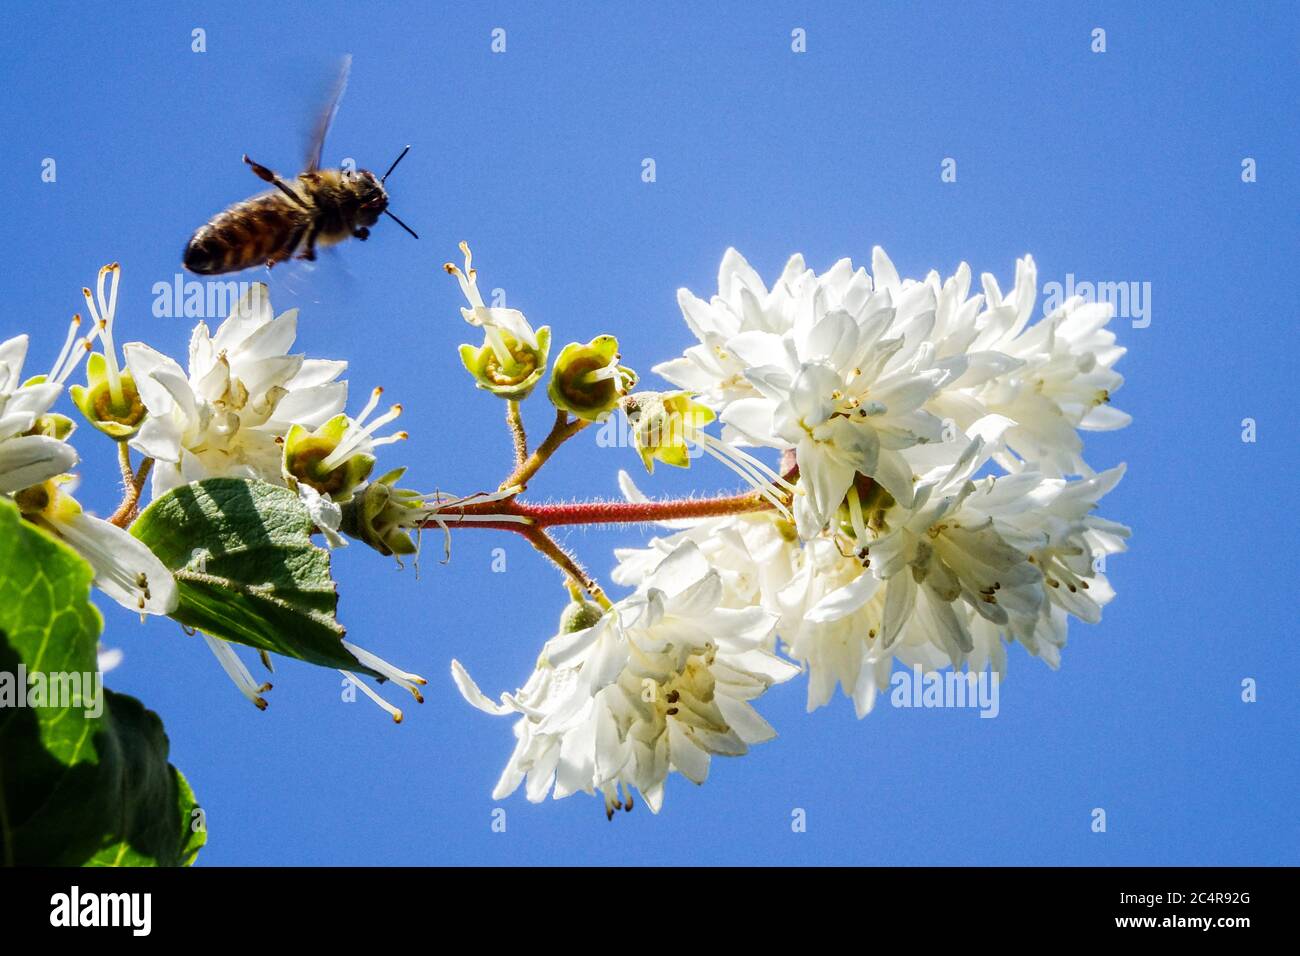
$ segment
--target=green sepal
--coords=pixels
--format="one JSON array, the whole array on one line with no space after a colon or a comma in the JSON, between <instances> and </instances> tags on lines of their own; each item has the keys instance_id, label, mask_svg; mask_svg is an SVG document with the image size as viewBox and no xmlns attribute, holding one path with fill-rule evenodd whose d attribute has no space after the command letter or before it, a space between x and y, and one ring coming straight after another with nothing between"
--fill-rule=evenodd
<instances>
[{"instance_id":1,"label":"green sepal","mask_svg":"<svg viewBox=\"0 0 1300 956\"><path fill-rule=\"evenodd\" d=\"M613 335L600 335L585 344L575 342L567 344L557 356L547 390L548 397L557 408L568 412L581 419L594 422L602 421L618 407L618 403L636 384L638 377L634 370L618 365L614 376L587 383L584 378L594 372L608 367L618 359L618 341Z\"/></svg>"},{"instance_id":2,"label":"green sepal","mask_svg":"<svg viewBox=\"0 0 1300 956\"><path fill-rule=\"evenodd\" d=\"M466 344L460 346L459 353L463 365L475 380L477 387L504 399L519 401L527 398L546 372L551 336L549 325L535 331L538 346L535 350L520 342L508 332L498 330L499 335L515 358L518 367L510 373L502 369L495 351L487 341L479 348Z\"/></svg>"}]
</instances>

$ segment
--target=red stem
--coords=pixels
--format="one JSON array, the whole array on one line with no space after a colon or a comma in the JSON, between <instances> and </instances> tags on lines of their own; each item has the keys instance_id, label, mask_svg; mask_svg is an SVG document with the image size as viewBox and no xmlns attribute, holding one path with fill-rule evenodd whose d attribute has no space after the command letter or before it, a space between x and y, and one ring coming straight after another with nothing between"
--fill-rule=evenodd
<instances>
[{"instance_id":1,"label":"red stem","mask_svg":"<svg viewBox=\"0 0 1300 956\"><path fill-rule=\"evenodd\" d=\"M512 531L526 534L528 530L570 525L654 523L669 520L691 519L748 513L769 509L772 505L756 492L744 492L737 495L639 502L607 501L598 500L570 503L533 504L513 498L495 502L459 507L448 507L440 512L440 520L452 527L481 528ZM530 519L530 523L481 521L458 522L454 519L458 514L479 516L498 515L522 516ZM791 482L797 476L797 469L791 468L784 477ZM431 520L424 526L433 527L439 523Z\"/></svg>"}]
</instances>

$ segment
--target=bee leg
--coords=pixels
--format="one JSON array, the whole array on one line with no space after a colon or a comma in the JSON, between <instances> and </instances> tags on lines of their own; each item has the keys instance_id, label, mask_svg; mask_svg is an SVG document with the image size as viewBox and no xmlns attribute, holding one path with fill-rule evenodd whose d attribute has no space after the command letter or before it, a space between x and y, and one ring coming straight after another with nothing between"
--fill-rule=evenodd
<instances>
[{"instance_id":1,"label":"bee leg","mask_svg":"<svg viewBox=\"0 0 1300 956\"><path fill-rule=\"evenodd\" d=\"M266 268L269 270L279 263L290 259L300 240L303 234L305 227L298 227L290 236L288 241L282 249L272 254L266 261Z\"/></svg>"},{"instance_id":2,"label":"bee leg","mask_svg":"<svg viewBox=\"0 0 1300 956\"><path fill-rule=\"evenodd\" d=\"M366 227L357 227L352 232L352 236L363 241L369 238L370 230Z\"/></svg>"},{"instance_id":3,"label":"bee leg","mask_svg":"<svg viewBox=\"0 0 1300 956\"><path fill-rule=\"evenodd\" d=\"M304 243L304 247L299 257L300 258L307 261L316 261L316 256L315 247L319 230L319 225L313 225L307 235Z\"/></svg>"},{"instance_id":4,"label":"bee leg","mask_svg":"<svg viewBox=\"0 0 1300 956\"><path fill-rule=\"evenodd\" d=\"M307 205L300 196L271 170L253 161L245 153L243 160L259 178L274 185L300 206L307 208Z\"/></svg>"}]
</instances>

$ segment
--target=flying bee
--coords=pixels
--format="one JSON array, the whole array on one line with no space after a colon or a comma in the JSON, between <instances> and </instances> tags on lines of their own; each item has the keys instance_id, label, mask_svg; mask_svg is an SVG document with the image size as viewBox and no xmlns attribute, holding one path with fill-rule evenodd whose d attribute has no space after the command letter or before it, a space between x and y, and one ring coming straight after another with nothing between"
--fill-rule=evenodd
<instances>
[{"instance_id":1,"label":"flying bee","mask_svg":"<svg viewBox=\"0 0 1300 956\"><path fill-rule=\"evenodd\" d=\"M389 216L416 239L416 233L389 210L385 181L411 148L407 145L381 178L368 170L320 169L324 141L346 86L351 59L347 57L324 110L320 114L310 140L304 171L288 183L271 170L244 155L243 160L258 177L275 188L236 204L218 214L193 234L183 254L183 266L193 272L208 275L234 272L262 264L269 267L294 257L313 262L317 248L332 245L351 237L365 240L381 214Z\"/></svg>"}]
</instances>

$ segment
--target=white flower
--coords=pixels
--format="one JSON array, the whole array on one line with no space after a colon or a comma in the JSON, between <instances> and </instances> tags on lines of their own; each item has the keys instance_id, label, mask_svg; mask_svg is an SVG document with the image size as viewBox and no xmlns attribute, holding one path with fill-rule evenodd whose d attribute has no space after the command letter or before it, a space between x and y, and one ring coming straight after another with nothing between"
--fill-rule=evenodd
<instances>
[{"instance_id":1,"label":"white flower","mask_svg":"<svg viewBox=\"0 0 1300 956\"><path fill-rule=\"evenodd\" d=\"M806 495L795 503L802 535L816 534L831 520L857 474L870 475L900 501L911 502L913 469L899 452L917 443L940 440L943 422L922 406L958 370L952 365L936 365L926 339L930 324L920 320L889 335L896 315L887 295L878 293L863 301L856 315L840 309L824 312L816 307L783 336L762 332L744 332L731 339L728 346L747 363L746 376L762 396L733 402L722 413L723 420L755 443L794 449Z\"/></svg>"},{"instance_id":2,"label":"white flower","mask_svg":"<svg viewBox=\"0 0 1300 956\"><path fill-rule=\"evenodd\" d=\"M520 714L515 726L516 748L494 792L495 799L509 794L526 781L527 798L538 803L551 791L557 799L578 791L603 794L607 816L620 806L630 809L635 788L655 813L661 808L667 775L674 769L697 784L707 779L711 755L744 755L750 745L771 739L776 734L748 703L772 685L792 678L799 670L766 650L776 616L758 607L720 608L723 581L692 541L675 549L648 575L634 594L614 605L597 624L574 633L558 635L546 644L534 673L524 687L495 704L480 691L459 663L453 660L452 675L467 701L490 714Z\"/></svg>"},{"instance_id":3,"label":"white flower","mask_svg":"<svg viewBox=\"0 0 1300 956\"><path fill-rule=\"evenodd\" d=\"M140 342L124 346L128 366L150 416L130 443L138 452L156 459L152 488L155 497L185 482L220 476L255 478L283 485L280 442L293 424L314 428L341 411L346 401L347 383L334 380L346 369L346 363L306 359L300 354L287 354L296 336L297 309L274 318L264 284L255 284L212 336L201 321L190 339L188 374L174 361Z\"/></svg>"},{"instance_id":4,"label":"white flower","mask_svg":"<svg viewBox=\"0 0 1300 956\"><path fill-rule=\"evenodd\" d=\"M746 364L728 349L727 344L733 336L746 331L759 331L783 334L791 328L800 298L799 292L813 274L806 268L802 255L792 256L771 291L739 252L728 248L719 269L718 294L706 303L684 288L678 290L677 299L685 321L701 344L687 349L682 357L655 366L653 370L671 383L696 393L707 403L716 408L724 407L732 401L758 394L745 376Z\"/></svg>"},{"instance_id":5,"label":"white flower","mask_svg":"<svg viewBox=\"0 0 1300 956\"><path fill-rule=\"evenodd\" d=\"M883 250L873 250L873 278L844 259L818 277L794 256L771 292L735 250L728 250L719 277L719 294L706 304L683 289L678 295L687 323L700 341L680 359L656 367L668 380L693 390L721 413L724 439L795 450L805 493L795 502L799 529L804 538L819 532L833 516L857 474L868 476L903 504L911 503L913 477L939 465L952 465L974 423L995 413L1011 420L997 461L1010 472L1028 468L1049 476L1093 473L1083 460L1078 429L1122 428L1129 418L1107 404L1122 380L1112 367L1123 353L1105 327L1110 306L1073 299L1038 323L1030 325L1037 296L1036 268L1030 256L1018 261L1015 289L1005 299L991 274L982 276L983 294L971 296L971 271L964 263L945 281L932 271L923 281L902 279ZM934 450L940 437L958 441Z\"/></svg>"},{"instance_id":6,"label":"white flower","mask_svg":"<svg viewBox=\"0 0 1300 956\"><path fill-rule=\"evenodd\" d=\"M168 615L177 608L178 592L173 576L145 544L123 529L85 512L71 494L76 482L70 478L55 478L24 490L16 499L24 517L62 539L82 556L93 568L95 585L123 607L141 614Z\"/></svg>"},{"instance_id":7,"label":"white flower","mask_svg":"<svg viewBox=\"0 0 1300 956\"><path fill-rule=\"evenodd\" d=\"M1009 351L1033 351L1033 357L1026 358L1023 369L1008 379L990 383L979 395L986 408L1016 420L1005 439L1012 456L1002 462L1007 468L1035 467L1049 475L1093 474L1082 456L1082 441L1076 430L1113 430L1126 426L1132 418L1109 404L1112 396L1124 381L1111 367L1126 350L1114 345L1114 334L1103 328L1114 312L1108 303L1084 304L1077 296L1016 340L1006 344Z\"/></svg>"},{"instance_id":8,"label":"white flower","mask_svg":"<svg viewBox=\"0 0 1300 956\"><path fill-rule=\"evenodd\" d=\"M838 686L853 700L859 718L871 711L879 692L886 690L894 661L932 671L948 666L1006 673L1005 641L1017 640L1056 667L1070 615L1095 624L1113 593L1095 559L1123 549L1128 529L1092 514L1099 500L1122 477L1122 467L1088 479L1066 481L1029 473L972 479L996 448L1007 420L992 416L973 427L978 434L955 464L931 473L919 484L913 508L905 508L877 490L860 496L854 488L832 534L800 542L769 512L698 521L641 549L620 549L614 579L633 584L656 563L686 541L699 548L724 583L719 604L729 607L757 606L780 615L776 631L791 658L802 663L809 676L808 710L827 704ZM625 493L635 500L642 496L625 480Z\"/></svg>"},{"instance_id":9,"label":"white flower","mask_svg":"<svg viewBox=\"0 0 1300 956\"><path fill-rule=\"evenodd\" d=\"M29 344L28 335L19 335L0 344L0 493L11 494L71 470L79 460L76 451L63 440L49 435L31 433L41 416L45 415L62 391L62 384L85 348L72 349L74 323L65 347L51 374L24 383L22 372Z\"/></svg>"},{"instance_id":10,"label":"white flower","mask_svg":"<svg viewBox=\"0 0 1300 956\"><path fill-rule=\"evenodd\" d=\"M456 278L469 304L469 308L462 308L461 313L467 324L484 329L487 342L491 347L502 367L509 368L515 364L515 358L506 336L534 351L538 350L539 344L537 334L520 310L501 307L487 307L477 286L477 272L472 266L472 257L468 244L462 241L458 246L464 256L464 271L449 262L444 265L445 271Z\"/></svg>"}]
</instances>

